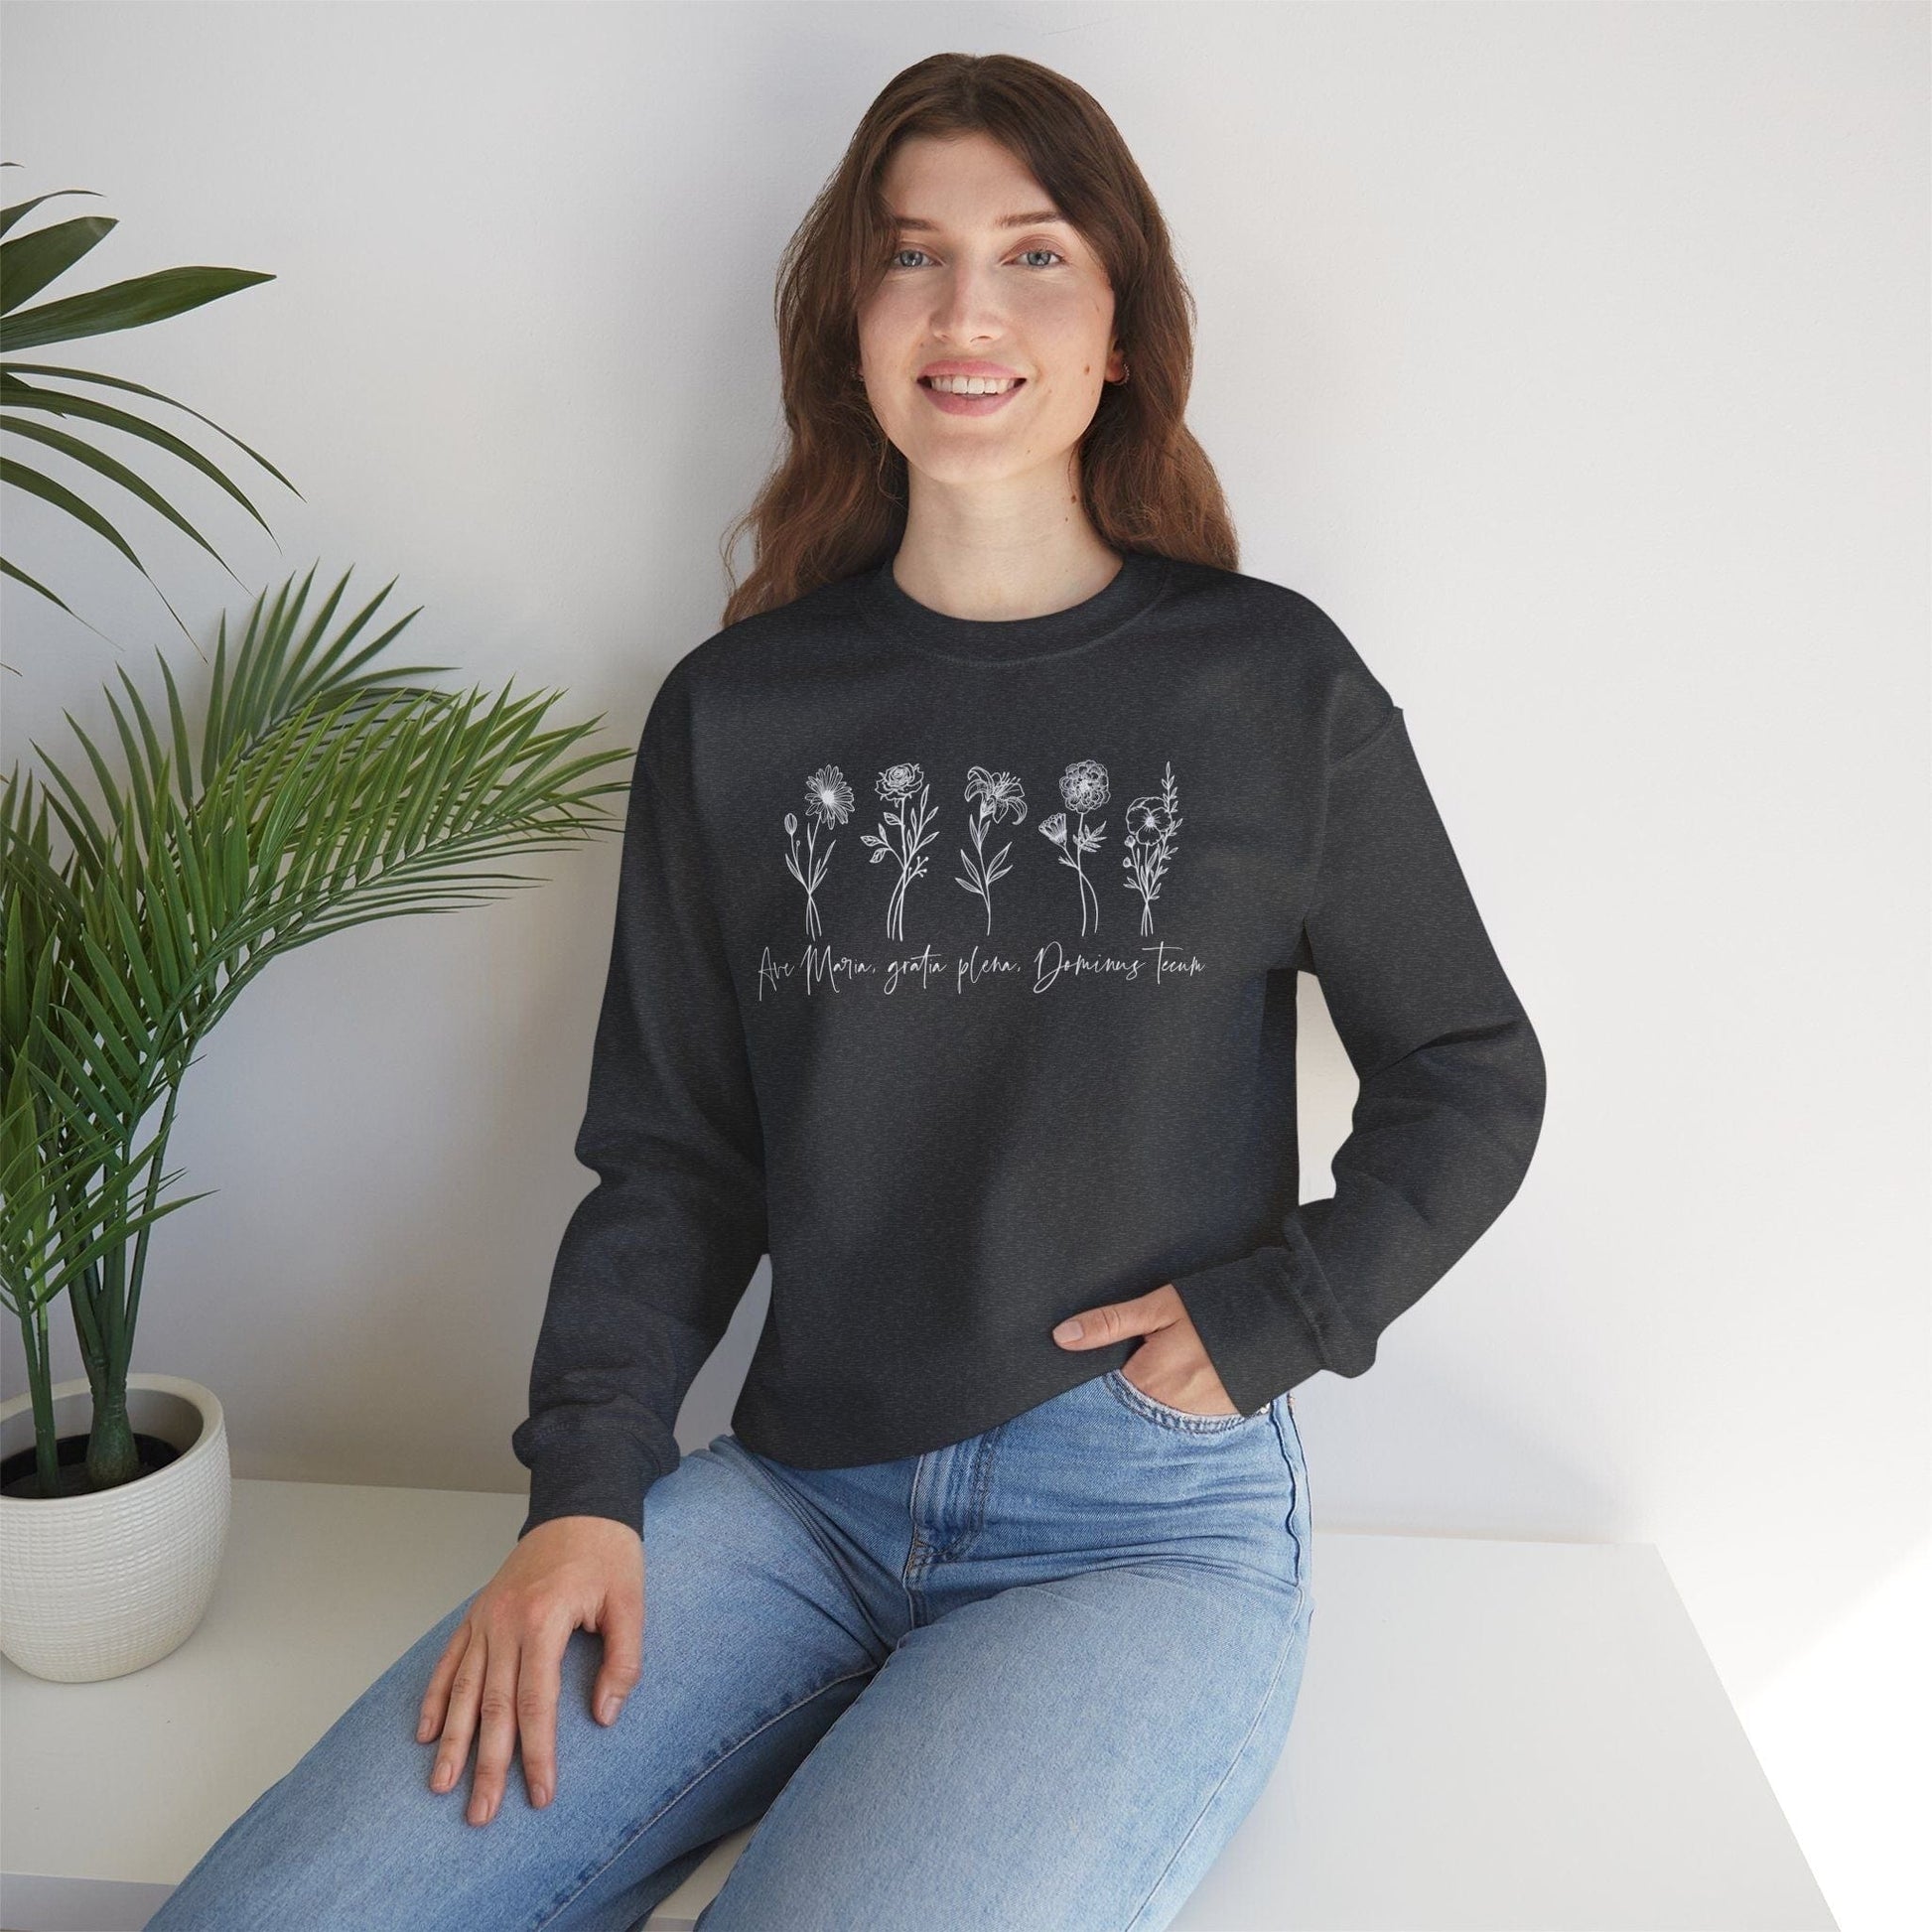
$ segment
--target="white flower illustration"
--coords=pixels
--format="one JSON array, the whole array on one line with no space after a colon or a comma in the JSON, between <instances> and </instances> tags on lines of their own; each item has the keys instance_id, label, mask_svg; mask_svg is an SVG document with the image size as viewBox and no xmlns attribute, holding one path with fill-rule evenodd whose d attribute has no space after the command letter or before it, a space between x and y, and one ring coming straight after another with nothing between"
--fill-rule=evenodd
<instances>
[{"instance_id":1,"label":"white flower illustration","mask_svg":"<svg viewBox=\"0 0 1932 1932\"><path fill-rule=\"evenodd\" d=\"M892 809L882 815L879 834L861 833L862 842L873 849L873 864L890 854L899 860L900 874L889 901L887 916L888 936L903 939L904 894L911 880L925 873L928 861L918 855L935 834L926 824L929 787L917 762L900 762L881 773L876 788ZM917 792L916 806L912 801L912 793Z\"/></svg>"},{"instance_id":2,"label":"white flower illustration","mask_svg":"<svg viewBox=\"0 0 1932 1932\"><path fill-rule=\"evenodd\" d=\"M1130 877L1123 882L1128 890L1140 892L1143 901L1141 930L1144 937L1152 931L1152 900L1159 897L1159 888L1175 845L1173 835L1182 820L1177 810L1177 793L1170 760L1164 771L1164 787L1161 796L1137 798L1126 810L1126 853L1123 863Z\"/></svg>"},{"instance_id":3,"label":"white flower illustration","mask_svg":"<svg viewBox=\"0 0 1932 1932\"><path fill-rule=\"evenodd\" d=\"M1009 812L1016 823L1025 821L1027 806L1020 780L1007 771L995 774L978 765L970 768L964 797L979 800L978 810L969 817L969 832L978 861L960 849L965 876L956 876L956 883L985 900L988 932L991 928L991 885L1011 869L1007 862L1012 845L1005 846L988 862L983 842L987 827Z\"/></svg>"},{"instance_id":4,"label":"white flower illustration","mask_svg":"<svg viewBox=\"0 0 1932 1932\"><path fill-rule=\"evenodd\" d=\"M1093 930L1099 929L1099 899L1082 868L1081 859L1101 847L1104 823L1088 828L1084 815L1106 804L1111 794L1106 769L1095 760L1084 759L1068 764L1059 781L1059 791L1067 807L1079 817L1079 825L1070 832L1064 814L1056 813L1040 824L1038 830L1059 848L1060 862L1071 867L1078 877L1081 896L1083 937L1089 930L1087 907L1091 897Z\"/></svg>"},{"instance_id":5,"label":"white flower illustration","mask_svg":"<svg viewBox=\"0 0 1932 1932\"><path fill-rule=\"evenodd\" d=\"M826 764L806 780L806 853L802 868L796 838L799 820L788 811L783 822L789 845L786 868L806 892L806 926L808 938L818 938L822 930L814 896L824 876L835 841L828 842L823 855L815 851L819 827L844 824L852 811L853 795L838 766Z\"/></svg>"}]
</instances>

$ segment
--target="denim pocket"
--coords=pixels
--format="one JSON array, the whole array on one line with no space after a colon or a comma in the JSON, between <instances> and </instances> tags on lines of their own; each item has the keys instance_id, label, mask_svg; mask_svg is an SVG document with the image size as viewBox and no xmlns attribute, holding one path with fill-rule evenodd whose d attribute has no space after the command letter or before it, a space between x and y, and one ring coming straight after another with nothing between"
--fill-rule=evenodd
<instances>
[{"instance_id":1,"label":"denim pocket","mask_svg":"<svg viewBox=\"0 0 1932 1932\"><path fill-rule=\"evenodd\" d=\"M1121 1369L1113 1369L1102 1378L1107 1388L1124 1407L1145 1421L1178 1434L1204 1436L1222 1435L1255 1423L1268 1415L1267 1408L1253 1414L1207 1415L1184 1411L1159 1401L1130 1381Z\"/></svg>"}]
</instances>

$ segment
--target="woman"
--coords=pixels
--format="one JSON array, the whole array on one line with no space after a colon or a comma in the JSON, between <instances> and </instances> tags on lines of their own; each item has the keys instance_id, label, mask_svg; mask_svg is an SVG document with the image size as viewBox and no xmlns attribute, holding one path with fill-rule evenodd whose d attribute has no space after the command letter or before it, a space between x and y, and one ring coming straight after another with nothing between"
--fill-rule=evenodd
<instances>
[{"instance_id":1,"label":"woman","mask_svg":"<svg viewBox=\"0 0 1932 1932\"><path fill-rule=\"evenodd\" d=\"M1024 60L938 55L886 88L787 254L779 310L789 450L751 512L759 558L718 632L672 668L649 711L630 793L615 938L578 1156L599 1177L563 1236L514 1450L531 1471L530 1514L498 1576L427 1633L202 1859L154 1928L627 1928L640 1923L727 1832L763 1821L702 1923L707 1932L923 1932L1165 1927L1255 1801L1286 1741L1311 1623L1309 1481L1289 1391L1318 1369L1361 1374L1383 1329L1470 1246L1517 1190L1539 1132L1545 1087L1539 1045L1486 938L1391 699L1326 616L1295 592L1241 574L1217 482L1181 419L1189 380L1188 302L1154 202L1110 120L1076 85ZM1362 1083L1333 1197L1299 1205L1293 1091L1297 970L1315 972ZM677 1409L766 1251L772 1304L728 1434L680 1458Z\"/></svg>"}]
</instances>

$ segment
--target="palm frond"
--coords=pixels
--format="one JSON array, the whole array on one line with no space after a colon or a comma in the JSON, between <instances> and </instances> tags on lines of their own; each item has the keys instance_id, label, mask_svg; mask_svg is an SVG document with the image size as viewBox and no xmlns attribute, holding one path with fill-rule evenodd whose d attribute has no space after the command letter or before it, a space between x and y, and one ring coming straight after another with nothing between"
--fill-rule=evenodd
<instances>
[{"instance_id":1,"label":"palm frond","mask_svg":"<svg viewBox=\"0 0 1932 1932\"><path fill-rule=\"evenodd\" d=\"M557 849L621 825L594 802L628 786L609 768L631 762L631 749L582 750L603 721L547 726L561 692L456 691L406 681L423 666L377 671L366 661L400 631L407 617L349 655L390 587L331 630L345 577L305 630L302 618L313 574L255 609L231 665L222 636L198 749L164 659L169 715L160 725L132 679L107 694L125 763L123 776L69 713L102 796L97 815L74 778L42 752L49 780L39 790L15 768L0 787L0 1092L10 1097L0 1152L0 1274L16 1308L77 1286L72 1253L110 1254L158 1217L156 1176L133 1198L144 1162L158 1161L162 1136L133 1154L141 1123L175 1096L201 1041L272 959L354 923L485 902L538 878L480 867L512 852ZM50 811L71 835L65 863L52 856Z\"/></svg>"},{"instance_id":2,"label":"palm frond","mask_svg":"<svg viewBox=\"0 0 1932 1932\"><path fill-rule=\"evenodd\" d=\"M50 286L97 248L118 225L112 218L88 213L23 233L10 232L46 196L0 211L0 355L16 358L25 350L146 327L276 278L267 272L201 264L159 270L70 295L40 299ZM98 385L186 408L142 384L77 368L14 359L0 364L0 425L21 443L38 446L77 465L82 472L165 518L234 575L215 546L137 472L109 452L43 418L53 417L133 437L191 467L238 502L265 531L269 527L258 508L222 470L179 437L133 411L28 378L50 377L74 386ZM0 457L0 484L11 483L77 522L107 544L147 579L185 636L193 635L112 515L37 465ZM0 559L5 574L72 616L68 603L10 560ZM218 431L291 490L287 477L246 445L223 430Z\"/></svg>"}]
</instances>

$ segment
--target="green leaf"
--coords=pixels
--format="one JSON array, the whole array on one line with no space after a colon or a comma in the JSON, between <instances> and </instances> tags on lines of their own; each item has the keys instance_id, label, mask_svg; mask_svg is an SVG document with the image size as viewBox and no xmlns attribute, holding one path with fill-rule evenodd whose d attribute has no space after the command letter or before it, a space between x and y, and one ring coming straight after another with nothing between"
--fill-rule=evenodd
<instances>
[{"instance_id":1,"label":"green leaf","mask_svg":"<svg viewBox=\"0 0 1932 1932\"><path fill-rule=\"evenodd\" d=\"M265 272L207 266L189 266L156 271L0 318L0 354L55 343L131 329L174 317L241 290L276 278Z\"/></svg>"},{"instance_id":2,"label":"green leaf","mask_svg":"<svg viewBox=\"0 0 1932 1932\"><path fill-rule=\"evenodd\" d=\"M90 422L139 438L201 472L237 501L266 532L270 527L252 501L229 478L189 442L131 413L107 406L82 396L70 396L24 382L0 364L0 409L33 410ZM16 425L17 430L26 434L26 425Z\"/></svg>"},{"instance_id":3,"label":"green leaf","mask_svg":"<svg viewBox=\"0 0 1932 1932\"><path fill-rule=\"evenodd\" d=\"M111 216L79 215L0 244L0 314L9 313L34 296L96 246L118 224Z\"/></svg>"},{"instance_id":4,"label":"green leaf","mask_svg":"<svg viewBox=\"0 0 1932 1932\"><path fill-rule=\"evenodd\" d=\"M136 381L124 378L64 366L15 361L0 365L7 373L53 375L76 382L90 383L122 390L167 403L202 422L223 436L300 498L300 493L289 480L267 459L200 412Z\"/></svg>"}]
</instances>

